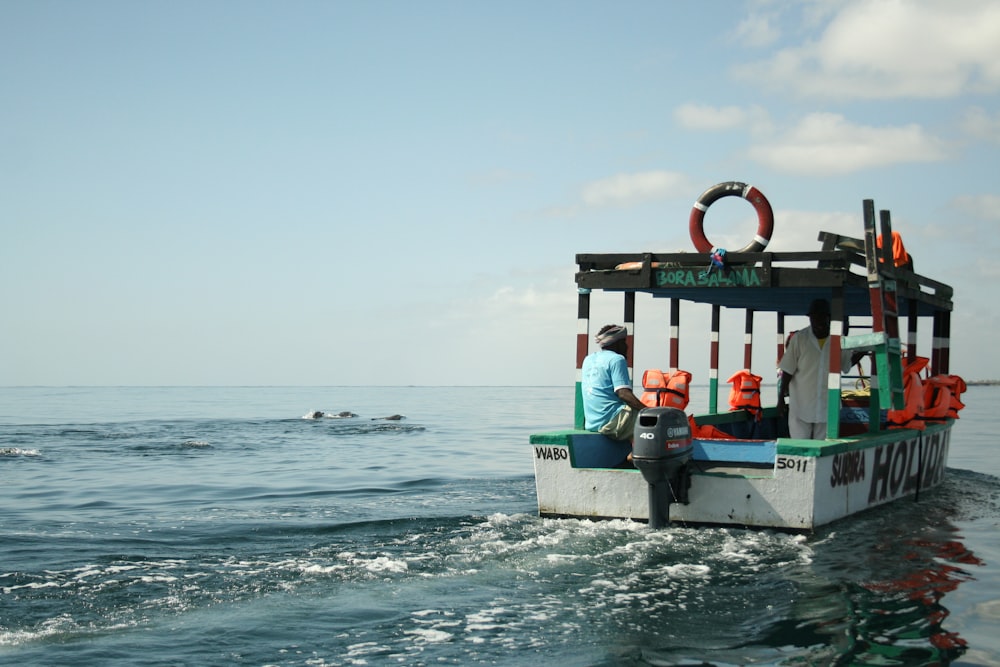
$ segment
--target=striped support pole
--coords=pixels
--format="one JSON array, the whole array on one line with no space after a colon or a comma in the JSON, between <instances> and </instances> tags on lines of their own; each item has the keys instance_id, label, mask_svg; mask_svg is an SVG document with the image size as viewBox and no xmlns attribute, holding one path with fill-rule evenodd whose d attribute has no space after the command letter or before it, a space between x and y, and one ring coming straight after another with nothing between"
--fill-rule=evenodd
<instances>
[{"instance_id":1,"label":"striped support pole","mask_svg":"<svg viewBox=\"0 0 1000 667\"><path fill-rule=\"evenodd\" d=\"M929 370L932 375L936 374L939 363L939 350L941 335L941 322L939 313L935 312L932 319L932 340L930 366Z\"/></svg>"},{"instance_id":2,"label":"striped support pole","mask_svg":"<svg viewBox=\"0 0 1000 667\"><path fill-rule=\"evenodd\" d=\"M750 370L752 366L753 332L754 309L748 307L745 312L745 329L744 352L744 368Z\"/></svg>"},{"instance_id":3,"label":"striped support pole","mask_svg":"<svg viewBox=\"0 0 1000 667\"><path fill-rule=\"evenodd\" d=\"M780 311L776 313L776 344L777 348L776 353L776 380L777 384L776 393L776 400L781 394L781 389L782 373L779 367L785 351L785 314Z\"/></svg>"},{"instance_id":4,"label":"striped support pole","mask_svg":"<svg viewBox=\"0 0 1000 667\"><path fill-rule=\"evenodd\" d=\"M582 369L583 361L588 352L589 342L590 296L590 289L578 289L578 314L576 356L575 408L574 423L575 429L583 429L585 424L582 395Z\"/></svg>"},{"instance_id":5,"label":"striped support pole","mask_svg":"<svg viewBox=\"0 0 1000 667\"><path fill-rule=\"evenodd\" d=\"M881 430L881 410L880 387L880 374L878 367L877 353L871 353L869 360L869 406L868 410L869 428L869 433L875 433ZM891 387L890 379L886 377L881 381ZM911 345L910 349L915 351L915 345ZM911 319L915 321L916 317L914 315Z\"/></svg>"},{"instance_id":6,"label":"striped support pole","mask_svg":"<svg viewBox=\"0 0 1000 667\"><path fill-rule=\"evenodd\" d=\"M869 408L868 412L869 424L869 432L873 433L878 432L881 428L881 403L879 390L880 384L880 375L877 369L877 363L875 359L871 357L870 362L871 367L869 377Z\"/></svg>"},{"instance_id":7,"label":"striped support pole","mask_svg":"<svg viewBox=\"0 0 1000 667\"><path fill-rule=\"evenodd\" d=\"M630 381L634 381L634 340L635 318L635 306L636 292L626 292L624 302L624 325L627 331L627 360L628 372Z\"/></svg>"},{"instance_id":8,"label":"striped support pole","mask_svg":"<svg viewBox=\"0 0 1000 667\"><path fill-rule=\"evenodd\" d=\"M875 226L875 213L873 200L867 199L863 201L865 238L866 268L872 319L872 332L886 332L886 326L881 279L878 271L879 265L879 258L876 240L877 236Z\"/></svg>"},{"instance_id":9,"label":"striped support pole","mask_svg":"<svg viewBox=\"0 0 1000 667\"><path fill-rule=\"evenodd\" d=\"M939 343L940 351L940 366L938 372L944 374L950 373L950 311L944 311L941 313L942 325L942 332L941 339Z\"/></svg>"},{"instance_id":10,"label":"striped support pole","mask_svg":"<svg viewBox=\"0 0 1000 667\"><path fill-rule=\"evenodd\" d=\"M934 317L932 327L931 350L931 375L937 375L938 369L941 365L941 341L943 337L941 333L942 328L941 313L934 313Z\"/></svg>"},{"instance_id":11,"label":"striped support pole","mask_svg":"<svg viewBox=\"0 0 1000 667\"><path fill-rule=\"evenodd\" d=\"M933 329L932 352L930 374L934 375L948 372L949 362L948 358L950 345L950 314L946 311L943 311L934 313L933 320Z\"/></svg>"},{"instance_id":12,"label":"striped support pole","mask_svg":"<svg viewBox=\"0 0 1000 667\"><path fill-rule=\"evenodd\" d=\"M829 348L829 362L827 392L827 439L836 439L839 435L839 429L841 398L841 338L844 328L844 314L842 293L837 293L832 301L830 334L827 344Z\"/></svg>"},{"instance_id":13,"label":"striped support pole","mask_svg":"<svg viewBox=\"0 0 1000 667\"><path fill-rule=\"evenodd\" d=\"M885 329L890 339L900 340L898 325L898 315L899 311L898 304L897 284L894 277L882 279L884 302L883 314L885 325ZM886 210L880 210L880 220L883 239L891 239L891 227L890 212ZM891 242L885 242L882 249L882 258L884 266L892 268L894 262L891 252Z\"/></svg>"},{"instance_id":14,"label":"striped support pole","mask_svg":"<svg viewBox=\"0 0 1000 667\"><path fill-rule=\"evenodd\" d=\"M776 347L777 345L776 358L777 362L779 365L784 355L785 347L785 314L782 312L777 312L777 322Z\"/></svg>"},{"instance_id":15,"label":"striped support pole","mask_svg":"<svg viewBox=\"0 0 1000 667\"><path fill-rule=\"evenodd\" d=\"M713 414L717 412L718 408L719 367L720 321L720 316L721 306L713 303L712 312L710 346L709 392L709 413Z\"/></svg>"},{"instance_id":16,"label":"striped support pole","mask_svg":"<svg viewBox=\"0 0 1000 667\"><path fill-rule=\"evenodd\" d=\"M669 365L671 374L679 369L679 330L680 302L679 298L671 298L670 302L669 359Z\"/></svg>"},{"instance_id":17,"label":"striped support pole","mask_svg":"<svg viewBox=\"0 0 1000 667\"><path fill-rule=\"evenodd\" d=\"M907 315L907 362L911 362L915 360L917 353L918 321L918 302L914 299L909 300Z\"/></svg>"}]
</instances>

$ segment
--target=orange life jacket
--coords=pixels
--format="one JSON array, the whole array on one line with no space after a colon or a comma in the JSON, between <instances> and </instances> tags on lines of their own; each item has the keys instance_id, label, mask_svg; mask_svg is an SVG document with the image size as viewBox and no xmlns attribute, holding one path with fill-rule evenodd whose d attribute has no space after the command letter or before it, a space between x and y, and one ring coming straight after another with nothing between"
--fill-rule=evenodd
<instances>
[{"instance_id":1,"label":"orange life jacket","mask_svg":"<svg viewBox=\"0 0 1000 667\"><path fill-rule=\"evenodd\" d=\"M644 372L642 382L644 393L640 399L642 403L649 407L673 407L684 411L689 403L689 386L692 374L683 370L676 370L667 377L661 370L650 370Z\"/></svg>"},{"instance_id":2,"label":"orange life jacket","mask_svg":"<svg viewBox=\"0 0 1000 667\"><path fill-rule=\"evenodd\" d=\"M929 420L933 417L939 421L945 417L957 419L959 411L965 407L960 398L961 394L968 388L964 380L961 376L940 374L928 378L925 390L925 398L927 403L926 416Z\"/></svg>"},{"instance_id":3,"label":"orange life jacket","mask_svg":"<svg viewBox=\"0 0 1000 667\"><path fill-rule=\"evenodd\" d=\"M960 400L961 394L968 388L963 378L957 375L946 376L951 379L952 383L951 388L951 402L949 407L948 416L955 419L959 418L958 412L966 406Z\"/></svg>"},{"instance_id":4,"label":"orange life jacket","mask_svg":"<svg viewBox=\"0 0 1000 667\"><path fill-rule=\"evenodd\" d=\"M924 386L919 374L930 361L925 357L916 357L913 362L907 364L903 370L904 386L904 408L900 410L890 409L887 414L887 424L889 428L908 428L922 430L926 427L923 418L925 405Z\"/></svg>"},{"instance_id":5,"label":"orange life jacket","mask_svg":"<svg viewBox=\"0 0 1000 667\"><path fill-rule=\"evenodd\" d=\"M925 421L939 423L945 421L952 406L952 388L954 383L948 376L936 375L925 379L924 384L924 399L925 407L923 417Z\"/></svg>"},{"instance_id":6,"label":"orange life jacket","mask_svg":"<svg viewBox=\"0 0 1000 667\"><path fill-rule=\"evenodd\" d=\"M892 250L894 266L899 267L907 265L912 261L905 248L900 233L892 230L891 234L892 246ZM881 234L876 239L877 248L882 249L883 238Z\"/></svg>"},{"instance_id":7,"label":"orange life jacket","mask_svg":"<svg viewBox=\"0 0 1000 667\"><path fill-rule=\"evenodd\" d=\"M689 415L688 419L691 430L692 437L702 439L735 439L733 436L721 430L714 426L708 424L702 425L697 424L693 415Z\"/></svg>"},{"instance_id":8,"label":"orange life jacket","mask_svg":"<svg viewBox=\"0 0 1000 667\"><path fill-rule=\"evenodd\" d=\"M746 368L733 374L727 381L733 384L729 399L730 410L737 410L744 409L751 412L756 420L760 421L762 414L761 401L760 397L762 377L754 374Z\"/></svg>"}]
</instances>

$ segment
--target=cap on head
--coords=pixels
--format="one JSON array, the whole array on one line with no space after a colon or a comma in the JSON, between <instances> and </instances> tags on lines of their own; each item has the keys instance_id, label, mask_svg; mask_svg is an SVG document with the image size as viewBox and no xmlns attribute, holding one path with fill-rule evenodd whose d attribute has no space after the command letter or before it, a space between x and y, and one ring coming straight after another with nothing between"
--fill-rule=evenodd
<instances>
[{"instance_id":1,"label":"cap on head","mask_svg":"<svg viewBox=\"0 0 1000 667\"><path fill-rule=\"evenodd\" d=\"M607 325L601 329L595 337L595 343L603 348L607 347L619 341L625 340L627 335L627 330L625 327L616 325Z\"/></svg>"},{"instance_id":2,"label":"cap on head","mask_svg":"<svg viewBox=\"0 0 1000 667\"><path fill-rule=\"evenodd\" d=\"M831 312L829 302L825 299L815 299L810 304L807 315L811 316L815 315L826 316L830 316Z\"/></svg>"}]
</instances>

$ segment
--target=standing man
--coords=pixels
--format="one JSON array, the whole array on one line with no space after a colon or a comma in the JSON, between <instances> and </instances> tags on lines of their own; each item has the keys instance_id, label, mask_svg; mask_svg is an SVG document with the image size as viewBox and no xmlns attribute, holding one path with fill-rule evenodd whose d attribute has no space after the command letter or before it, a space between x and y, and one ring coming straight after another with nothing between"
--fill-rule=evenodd
<instances>
[{"instance_id":1,"label":"standing man","mask_svg":"<svg viewBox=\"0 0 1000 667\"><path fill-rule=\"evenodd\" d=\"M631 440L639 411L646 407L632 391L626 357L628 350L626 327L606 324L595 336L595 342L601 349L588 355L583 362L581 371L582 379L582 395L586 429L606 436L614 440Z\"/></svg>"},{"instance_id":2,"label":"standing man","mask_svg":"<svg viewBox=\"0 0 1000 667\"><path fill-rule=\"evenodd\" d=\"M830 364L830 350L829 341L831 318L829 301L817 298L810 305L808 312L810 327L795 331L791 336L779 366L781 372L778 402L779 413L788 415L789 434L792 439L825 439L827 430L827 383ZM856 353L853 359L849 351L841 350L841 372L847 372L865 353ZM790 394L791 400L790 408L786 404L786 398Z\"/></svg>"}]
</instances>

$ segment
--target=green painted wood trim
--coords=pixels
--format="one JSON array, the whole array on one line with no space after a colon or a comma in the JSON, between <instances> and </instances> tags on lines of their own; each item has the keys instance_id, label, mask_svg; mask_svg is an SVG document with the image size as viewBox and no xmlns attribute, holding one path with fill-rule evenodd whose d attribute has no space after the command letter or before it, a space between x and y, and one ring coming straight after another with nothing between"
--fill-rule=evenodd
<instances>
[{"instance_id":1,"label":"green painted wood trim","mask_svg":"<svg viewBox=\"0 0 1000 667\"><path fill-rule=\"evenodd\" d=\"M919 436L921 431L910 429L893 429L882 431L877 434L864 434L833 440L806 440L778 439L776 455L792 455L810 457L830 456L835 454L873 448L881 445ZM923 433L927 435L950 428L954 421L950 419L945 423L928 425Z\"/></svg>"},{"instance_id":2,"label":"green painted wood trim","mask_svg":"<svg viewBox=\"0 0 1000 667\"><path fill-rule=\"evenodd\" d=\"M827 405L828 406L827 423L827 439L835 439L839 437L840 408L841 408L841 391L839 387L828 390Z\"/></svg>"},{"instance_id":3,"label":"green painted wood trim","mask_svg":"<svg viewBox=\"0 0 1000 667\"><path fill-rule=\"evenodd\" d=\"M917 437L921 432L913 429L892 429L873 434L864 434L833 440L800 440L783 438L777 440L776 455L790 455L810 457L819 457L866 449L909 438ZM569 445L573 435L595 435L591 432L579 429L566 429L529 435L529 443L533 445ZM929 424L923 432L926 436L952 427L954 420L950 418L947 422L939 424Z\"/></svg>"},{"instance_id":4,"label":"green painted wood trim","mask_svg":"<svg viewBox=\"0 0 1000 667\"><path fill-rule=\"evenodd\" d=\"M881 429L881 405L878 391L871 391L869 401L869 433L878 433Z\"/></svg>"},{"instance_id":5,"label":"green painted wood trim","mask_svg":"<svg viewBox=\"0 0 1000 667\"><path fill-rule=\"evenodd\" d=\"M594 434L588 431L577 429L567 429L529 435L529 443L533 445L569 445L573 435Z\"/></svg>"},{"instance_id":6,"label":"green painted wood trim","mask_svg":"<svg viewBox=\"0 0 1000 667\"><path fill-rule=\"evenodd\" d=\"M843 350L873 350L881 347L887 344L888 335L884 332L875 332L864 334L857 334L841 337L841 346Z\"/></svg>"}]
</instances>

